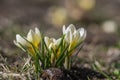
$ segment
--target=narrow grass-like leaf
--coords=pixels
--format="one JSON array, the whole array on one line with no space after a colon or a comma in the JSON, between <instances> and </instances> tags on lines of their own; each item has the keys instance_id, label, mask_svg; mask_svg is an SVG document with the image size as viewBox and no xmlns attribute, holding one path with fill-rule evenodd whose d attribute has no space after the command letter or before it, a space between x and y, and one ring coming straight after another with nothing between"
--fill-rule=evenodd
<instances>
[{"instance_id":1,"label":"narrow grass-like leaf","mask_svg":"<svg viewBox=\"0 0 120 80\"><path fill-rule=\"evenodd\" d=\"M69 46L69 45L61 52L60 56L56 62L56 66L60 65L63 60L64 60L66 56L66 52Z\"/></svg>"},{"instance_id":2,"label":"narrow grass-like leaf","mask_svg":"<svg viewBox=\"0 0 120 80\"><path fill-rule=\"evenodd\" d=\"M77 56L84 45L84 44L83 42L80 46L80 48L78 44L79 49L78 50L75 54L72 59L72 62L75 61L76 57Z\"/></svg>"},{"instance_id":3,"label":"narrow grass-like leaf","mask_svg":"<svg viewBox=\"0 0 120 80\"><path fill-rule=\"evenodd\" d=\"M95 68L108 79L110 80L114 80L110 77L105 73L95 64L91 65Z\"/></svg>"},{"instance_id":4,"label":"narrow grass-like leaf","mask_svg":"<svg viewBox=\"0 0 120 80\"><path fill-rule=\"evenodd\" d=\"M45 48L43 49L45 49L44 53L45 57L43 58L45 59L44 62L45 65L46 63L48 64L44 66L44 68L49 66L50 65L51 65L50 61L51 53L52 53L47 46L43 38L43 43ZM47 61L45 61L45 60L46 60Z\"/></svg>"},{"instance_id":5,"label":"narrow grass-like leaf","mask_svg":"<svg viewBox=\"0 0 120 80\"><path fill-rule=\"evenodd\" d=\"M68 55L75 49L84 41L82 41L80 42L74 47L69 51L68 50Z\"/></svg>"}]
</instances>

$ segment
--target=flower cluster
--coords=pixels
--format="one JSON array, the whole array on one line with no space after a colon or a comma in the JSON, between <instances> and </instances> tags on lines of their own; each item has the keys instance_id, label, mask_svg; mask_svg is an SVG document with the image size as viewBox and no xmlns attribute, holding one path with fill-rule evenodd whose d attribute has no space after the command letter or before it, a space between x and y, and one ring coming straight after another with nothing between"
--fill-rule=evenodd
<instances>
[{"instance_id":1,"label":"flower cluster","mask_svg":"<svg viewBox=\"0 0 120 80\"><path fill-rule=\"evenodd\" d=\"M76 29L74 25L72 24L71 24L66 28L67 27L63 26L63 34L59 39L51 38L50 38L46 36L44 37L40 32L38 28L35 28L35 31L31 30L28 32L27 37L21 36L18 34L16 36L16 40L14 40L15 45L22 49L24 51L25 51L31 56L34 63L35 68L37 72L41 72L43 70L48 68L53 67L63 68L70 69L71 65L71 56L74 54L77 47L82 44L86 37L86 30L83 28Z\"/></svg>"}]
</instances>

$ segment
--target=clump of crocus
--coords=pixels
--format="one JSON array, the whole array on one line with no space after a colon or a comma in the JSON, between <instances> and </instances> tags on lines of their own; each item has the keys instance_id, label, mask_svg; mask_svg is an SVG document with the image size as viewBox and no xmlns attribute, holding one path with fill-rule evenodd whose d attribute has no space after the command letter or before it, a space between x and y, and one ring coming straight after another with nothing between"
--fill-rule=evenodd
<instances>
[{"instance_id":1,"label":"clump of crocus","mask_svg":"<svg viewBox=\"0 0 120 80\"><path fill-rule=\"evenodd\" d=\"M74 54L77 47L83 43L86 37L86 30L83 28L76 29L74 25L72 24L70 24L66 29L64 25L63 28L63 35L58 39L46 37L42 36L38 28L35 28L35 31L31 30L28 32L27 37L23 37L18 34L16 36L16 40L14 40L15 45L17 46L28 53L31 57L34 63L33 65L35 66L35 71L38 73L40 73L45 69L52 67L61 68L70 69L72 65L71 62L72 54Z\"/></svg>"}]
</instances>

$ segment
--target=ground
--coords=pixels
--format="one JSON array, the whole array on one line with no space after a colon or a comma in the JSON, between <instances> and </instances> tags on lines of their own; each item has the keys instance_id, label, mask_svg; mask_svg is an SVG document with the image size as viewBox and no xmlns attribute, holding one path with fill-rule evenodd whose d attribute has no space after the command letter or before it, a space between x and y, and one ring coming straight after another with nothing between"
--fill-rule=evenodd
<instances>
[{"instance_id":1,"label":"ground","mask_svg":"<svg viewBox=\"0 0 120 80\"><path fill-rule=\"evenodd\" d=\"M68 14L67 19L68 20L65 24L66 26L72 23L78 28L80 27L84 27L87 31L87 37L84 45L77 57L77 61L75 59L74 66L81 69L82 68L88 69L92 70L96 72L100 72L101 74L106 73L109 77L116 78L116 80L120 80L120 43L120 30L119 26L120 16L119 11L120 5L119 7L120 2L119 0L113 1L105 0L107 1L101 0L96 0L96 5L92 10L88 11L81 10L81 13L76 13L79 15L81 14L81 17L76 19L76 17L72 16L70 15L72 14ZM25 60L23 60L28 58L27 54L23 52L14 45L13 40L15 40L15 35L18 34L26 35L29 29L33 28L37 26L45 35L49 35L49 36L58 38L62 32L61 30L63 24L58 25L52 23L51 24L49 19L48 18L46 19L47 14L49 11L51 7L64 7L68 12L73 11L74 8L80 10L78 7L72 5L73 8L69 10L68 7L63 0L61 1L58 0L54 2L49 0L37 0L33 1L33 0L30 1L26 0L27 1L21 0L13 0L9 1L5 0L1 0L0 3L0 11L1 9L0 16L0 57L1 55L0 62L0 76L1 78L1 74L5 73L5 75L10 74L11 76L11 73L15 75L15 80L17 79L21 79L21 74L24 77L24 73L20 73L20 71L25 62ZM108 21L114 21L117 26L118 27L114 26L115 30L111 32L105 30L103 24ZM26 79L27 78L22 77L22 78ZM109 26L108 29L110 28Z\"/></svg>"}]
</instances>

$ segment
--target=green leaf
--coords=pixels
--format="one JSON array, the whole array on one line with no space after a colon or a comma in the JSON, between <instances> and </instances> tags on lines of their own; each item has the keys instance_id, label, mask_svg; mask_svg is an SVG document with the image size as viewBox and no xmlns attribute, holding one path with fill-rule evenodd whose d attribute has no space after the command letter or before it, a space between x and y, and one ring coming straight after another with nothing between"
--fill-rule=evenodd
<instances>
[{"instance_id":1,"label":"green leaf","mask_svg":"<svg viewBox=\"0 0 120 80\"><path fill-rule=\"evenodd\" d=\"M62 51L59 58L58 58L56 62L56 66L59 66L65 58L67 56L66 52L67 54L67 50L69 46L69 44L66 48L65 47L63 51L62 49Z\"/></svg>"},{"instance_id":2,"label":"green leaf","mask_svg":"<svg viewBox=\"0 0 120 80\"><path fill-rule=\"evenodd\" d=\"M80 46L80 48L78 45L79 48L77 52L75 54L72 59L72 63L76 58L76 57L79 53L81 49L84 45L84 44L83 42Z\"/></svg>"},{"instance_id":3,"label":"green leaf","mask_svg":"<svg viewBox=\"0 0 120 80\"><path fill-rule=\"evenodd\" d=\"M68 50L68 55L75 49L82 43L84 42L82 41L80 42L74 47L69 51Z\"/></svg>"}]
</instances>

